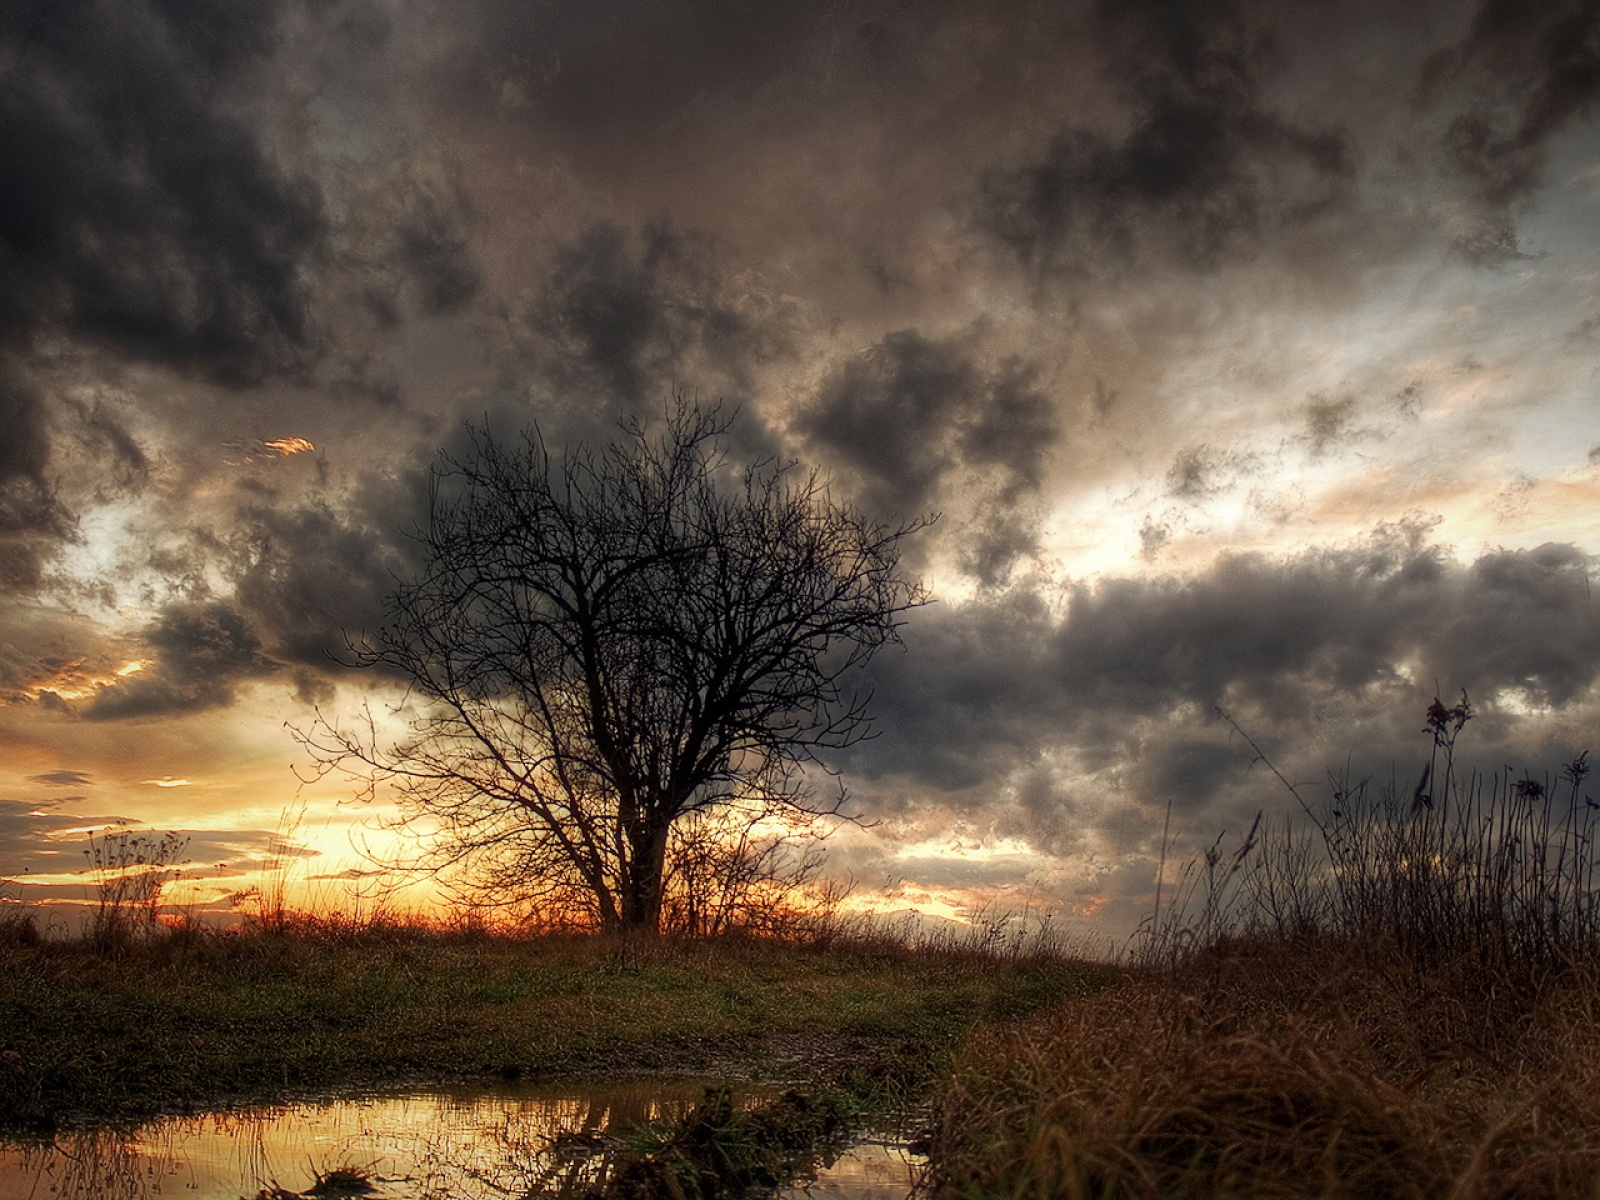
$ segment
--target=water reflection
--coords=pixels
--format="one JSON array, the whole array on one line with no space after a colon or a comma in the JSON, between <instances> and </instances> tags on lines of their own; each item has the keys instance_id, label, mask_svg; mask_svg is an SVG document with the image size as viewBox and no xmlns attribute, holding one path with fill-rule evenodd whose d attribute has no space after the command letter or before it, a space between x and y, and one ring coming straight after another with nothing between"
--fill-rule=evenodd
<instances>
[{"instance_id":1,"label":"water reflection","mask_svg":"<svg viewBox=\"0 0 1600 1200\"><path fill-rule=\"evenodd\" d=\"M200 1200L241 1200L282 1188L282 1194L304 1193L336 1169L354 1167L365 1174L382 1200L500 1200L570 1194L605 1178L620 1138L652 1121L682 1115L704 1092L704 1083L648 1081L562 1089L468 1089L422 1094L344 1097L304 1103L168 1118L123 1134L102 1130L64 1134L49 1144L0 1144L0 1200L147 1200L174 1195ZM851 1200L901 1200L910 1188L912 1167L905 1152L891 1143L865 1141L782 1194Z\"/></svg>"},{"instance_id":2,"label":"water reflection","mask_svg":"<svg viewBox=\"0 0 1600 1200\"><path fill-rule=\"evenodd\" d=\"M921 1158L908 1152L904 1139L867 1136L844 1149L842 1153L809 1176L777 1190L776 1200L906 1200L922 1164Z\"/></svg>"}]
</instances>

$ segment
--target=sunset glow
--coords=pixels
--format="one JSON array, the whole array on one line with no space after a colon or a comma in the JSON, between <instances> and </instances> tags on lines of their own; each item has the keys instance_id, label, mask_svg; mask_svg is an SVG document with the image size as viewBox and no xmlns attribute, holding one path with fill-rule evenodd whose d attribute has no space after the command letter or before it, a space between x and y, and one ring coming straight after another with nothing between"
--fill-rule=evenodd
<instances>
[{"instance_id":1,"label":"sunset glow","mask_svg":"<svg viewBox=\"0 0 1600 1200\"><path fill-rule=\"evenodd\" d=\"M284 456L315 451L315 447L309 440L298 437L291 437L265 441L261 444L266 448Z\"/></svg>"},{"instance_id":2,"label":"sunset glow","mask_svg":"<svg viewBox=\"0 0 1600 1200\"><path fill-rule=\"evenodd\" d=\"M62 700L73 701L88 699L101 690L137 674L150 665L150 660L139 659L126 662L107 674L98 674L86 664L86 660L78 660L56 668L50 675L29 685L22 693L26 699L36 701L48 692Z\"/></svg>"}]
</instances>

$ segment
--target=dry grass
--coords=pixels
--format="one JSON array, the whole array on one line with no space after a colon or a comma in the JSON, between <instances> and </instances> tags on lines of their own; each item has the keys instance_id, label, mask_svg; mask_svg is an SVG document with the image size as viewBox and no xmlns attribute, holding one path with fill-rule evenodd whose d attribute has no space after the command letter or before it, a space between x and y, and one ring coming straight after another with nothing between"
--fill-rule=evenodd
<instances>
[{"instance_id":1,"label":"dry grass","mask_svg":"<svg viewBox=\"0 0 1600 1200\"><path fill-rule=\"evenodd\" d=\"M1593 1109L1600 1090L1600 978L1572 979L1516 1023L1487 1024L1449 980L1420 975L1403 956L1314 942L1240 944L1205 954L1178 970L1134 973L1124 984L968 1049L942 1099L930 1147L933 1166L923 1187L929 1196L1086 1197L1260 1196L1265 1197L1574 1197L1600 1194L1600 1126Z\"/></svg>"},{"instance_id":2,"label":"dry grass","mask_svg":"<svg viewBox=\"0 0 1600 1200\"><path fill-rule=\"evenodd\" d=\"M1600 810L1584 790L1589 764L1581 754L1552 775L1458 773L1455 742L1473 713L1465 695L1454 707L1436 701L1425 718L1434 745L1415 786L1335 782L1326 805L1316 807L1285 781L1306 821L1298 827L1259 820L1231 853L1219 841L1186 868L1141 932L1124 984L968 1048L939 1104L924 1192L933 1197L1212 1197L1600 1197Z\"/></svg>"}]
</instances>

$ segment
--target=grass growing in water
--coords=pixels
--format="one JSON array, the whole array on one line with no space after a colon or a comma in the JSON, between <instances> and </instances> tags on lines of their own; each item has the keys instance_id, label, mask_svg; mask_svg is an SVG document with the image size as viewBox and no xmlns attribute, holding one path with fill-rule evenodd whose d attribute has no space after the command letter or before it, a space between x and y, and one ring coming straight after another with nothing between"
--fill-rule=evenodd
<instances>
[{"instance_id":1,"label":"grass growing in water","mask_svg":"<svg viewBox=\"0 0 1600 1200\"><path fill-rule=\"evenodd\" d=\"M671 1197L675 1200L710 1200L778 1186L812 1164L820 1151L844 1133L856 1111L856 1098L845 1090L827 1090L815 1096L792 1090L754 1107L738 1107L727 1088L713 1089L682 1119L646 1132L617 1171L588 1193L590 1200L628 1200L640 1197Z\"/></svg>"}]
</instances>

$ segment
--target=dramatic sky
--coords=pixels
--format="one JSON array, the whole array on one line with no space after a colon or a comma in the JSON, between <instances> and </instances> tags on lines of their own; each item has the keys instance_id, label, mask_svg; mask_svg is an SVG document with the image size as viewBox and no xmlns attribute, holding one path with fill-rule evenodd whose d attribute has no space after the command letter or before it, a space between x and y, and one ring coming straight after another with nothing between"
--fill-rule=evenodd
<instances>
[{"instance_id":1,"label":"dramatic sky","mask_svg":"<svg viewBox=\"0 0 1600 1200\"><path fill-rule=\"evenodd\" d=\"M1600 621L1589 579L1600 545L1600 7L1593 1L832 0L758 4L720 0L7 0L0 20L0 865L34 896L79 896L85 831L112 822L184 831L209 904L248 884L286 807L297 810L307 876L338 876L371 816L333 779L300 788L290 724L392 700L382 681L340 669L324 652L381 617L384 594L415 552L401 532L423 512L425 468L471 416L510 430L536 418L552 441L607 438L624 415L660 413L675 386L740 405L736 455L775 454L830 470L836 491L886 520L941 513L910 555L935 597L872 668L880 736L837 759L867 827L840 833L829 869L931 912L1026 904L1123 930L1148 901L1169 804L1174 846L1194 848L1290 802L1214 709L1223 707L1293 780L1415 772L1427 702L1467 691L1478 713L1462 744L1484 762L1543 768L1600 742Z\"/></svg>"}]
</instances>

